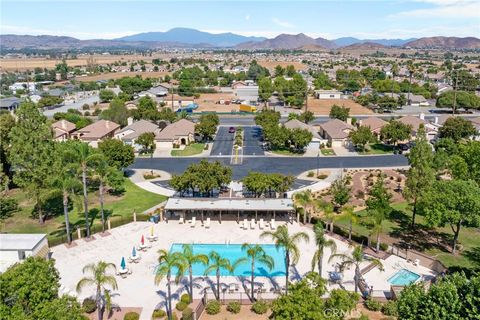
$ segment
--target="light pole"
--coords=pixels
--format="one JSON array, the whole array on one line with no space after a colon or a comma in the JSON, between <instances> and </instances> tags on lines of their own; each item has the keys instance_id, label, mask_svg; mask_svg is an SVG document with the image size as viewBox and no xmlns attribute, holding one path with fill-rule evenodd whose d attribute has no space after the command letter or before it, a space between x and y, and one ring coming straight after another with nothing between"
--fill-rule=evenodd
<instances>
[{"instance_id":1,"label":"light pole","mask_svg":"<svg viewBox=\"0 0 480 320\"><path fill-rule=\"evenodd\" d=\"M319 175L319 156L320 152L318 152L317 155L317 179Z\"/></svg>"}]
</instances>

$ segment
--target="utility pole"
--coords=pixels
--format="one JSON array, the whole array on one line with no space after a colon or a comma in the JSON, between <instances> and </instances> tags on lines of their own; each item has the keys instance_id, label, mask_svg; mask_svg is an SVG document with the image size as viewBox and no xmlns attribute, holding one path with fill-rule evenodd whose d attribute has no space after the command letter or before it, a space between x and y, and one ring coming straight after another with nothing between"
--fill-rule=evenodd
<instances>
[{"instance_id":1,"label":"utility pole","mask_svg":"<svg viewBox=\"0 0 480 320\"><path fill-rule=\"evenodd\" d=\"M454 94L452 110L452 114L455 115L456 109L456 99L457 93L458 77L458 69L455 76L454 89Z\"/></svg>"},{"instance_id":2,"label":"utility pole","mask_svg":"<svg viewBox=\"0 0 480 320\"><path fill-rule=\"evenodd\" d=\"M305 99L306 97L305 106L305 113L308 109L308 79L309 75L307 72L306 83L306 88Z\"/></svg>"}]
</instances>

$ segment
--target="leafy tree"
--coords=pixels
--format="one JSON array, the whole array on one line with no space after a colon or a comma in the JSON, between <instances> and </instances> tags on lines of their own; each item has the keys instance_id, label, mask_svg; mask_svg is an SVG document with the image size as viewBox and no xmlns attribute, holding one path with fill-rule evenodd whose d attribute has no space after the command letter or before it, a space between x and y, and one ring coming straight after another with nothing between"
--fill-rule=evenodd
<instances>
[{"instance_id":1,"label":"leafy tree","mask_svg":"<svg viewBox=\"0 0 480 320\"><path fill-rule=\"evenodd\" d=\"M452 242L452 253L455 253L459 235L462 226L478 226L480 221L480 188L474 181L470 180L467 181L454 179L452 180L444 180L436 181L431 189L423 196L420 207L423 214L424 214L429 225L434 226L442 226L449 225L454 235Z\"/></svg>"},{"instance_id":2,"label":"leafy tree","mask_svg":"<svg viewBox=\"0 0 480 320\"><path fill-rule=\"evenodd\" d=\"M45 96L39 99L37 106L40 108L44 108L45 107L58 105L62 103L63 101L63 99L59 97L53 96Z\"/></svg>"},{"instance_id":3,"label":"leafy tree","mask_svg":"<svg viewBox=\"0 0 480 320\"><path fill-rule=\"evenodd\" d=\"M475 134L476 130L471 121L461 117L449 117L445 122L439 130L439 134L440 138L450 138L457 142L461 140L469 137Z\"/></svg>"},{"instance_id":4,"label":"leafy tree","mask_svg":"<svg viewBox=\"0 0 480 320\"><path fill-rule=\"evenodd\" d=\"M38 213L39 222L43 223L46 218L43 213L42 206L44 193L49 187L48 182L52 172L53 155L53 148L52 133L50 127L47 125L45 116L41 115L37 107L32 102L24 102L20 106L16 114L18 120L16 124L9 133L10 145L8 152L8 160L15 169L13 180L17 185L25 189L34 199L36 203L35 208Z\"/></svg>"},{"instance_id":5,"label":"leafy tree","mask_svg":"<svg viewBox=\"0 0 480 320\"><path fill-rule=\"evenodd\" d=\"M165 120L170 122L171 123L175 122L177 119L177 114L169 108L163 107L165 108L162 108L158 115L158 120Z\"/></svg>"},{"instance_id":6,"label":"leafy tree","mask_svg":"<svg viewBox=\"0 0 480 320\"><path fill-rule=\"evenodd\" d=\"M125 105L124 101L118 98L114 98L110 103L110 104L109 108L101 112L100 117L100 119L107 120L117 123L122 126L126 126L127 124L128 114L128 110Z\"/></svg>"},{"instance_id":7,"label":"leafy tree","mask_svg":"<svg viewBox=\"0 0 480 320\"><path fill-rule=\"evenodd\" d=\"M315 73L313 82L315 89L322 89L329 90L333 88L335 86L329 78L327 74L323 72L320 72L316 74Z\"/></svg>"},{"instance_id":8,"label":"leafy tree","mask_svg":"<svg viewBox=\"0 0 480 320\"><path fill-rule=\"evenodd\" d=\"M140 120L141 119L155 121L159 120L160 117L156 102L151 98L147 96L146 96L139 99L137 109L133 110L132 114L134 119L136 120Z\"/></svg>"},{"instance_id":9,"label":"leafy tree","mask_svg":"<svg viewBox=\"0 0 480 320\"><path fill-rule=\"evenodd\" d=\"M462 108L466 110L473 109L480 109L480 98L473 93L462 91L457 91L456 93L453 91L448 91L441 94L437 97L436 105L441 108L451 108L460 109ZM456 96L456 105L454 102ZM453 113L457 112L453 109Z\"/></svg>"},{"instance_id":10,"label":"leafy tree","mask_svg":"<svg viewBox=\"0 0 480 320\"><path fill-rule=\"evenodd\" d=\"M274 76L276 77L283 76L285 72L285 70L282 66L278 65L275 68L274 72Z\"/></svg>"},{"instance_id":11,"label":"leafy tree","mask_svg":"<svg viewBox=\"0 0 480 320\"><path fill-rule=\"evenodd\" d=\"M232 274L238 265L248 262L246 258L240 258L235 261L232 264L229 259L221 257L217 252L211 251L208 256L209 260L209 264L205 271L205 276L209 275L211 272L215 271L217 283L216 284L216 296L217 300L220 300L220 278L221 274L220 270L223 269L227 271Z\"/></svg>"},{"instance_id":12,"label":"leafy tree","mask_svg":"<svg viewBox=\"0 0 480 320\"><path fill-rule=\"evenodd\" d=\"M132 95L136 93L150 89L152 87L152 83L150 79L142 79L142 78L138 76L136 77L124 77L118 80L117 79L118 86L119 85L121 90L127 94Z\"/></svg>"},{"instance_id":13,"label":"leafy tree","mask_svg":"<svg viewBox=\"0 0 480 320\"><path fill-rule=\"evenodd\" d=\"M288 86L287 85L287 90L283 92L286 102L290 105L298 108L302 107L307 97L307 83L300 74L293 74L292 80L287 82Z\"/></svg>"},{"instance_id":14,"label":"leafy tree","mask_svg":"<svg viewBox=\"0 0 480 320\"><path fill-rule=\"evenodd\" d=\"M62 80L67 80L68 72L69 68L67 63L65 59L63 59L61 63L55 65L55 71L59 73L60 73L61 79Z\"/></svg>"},{"instance_id":15,"label":"leafy tree","mask_svg":"<svg viewBox=\"0 0 480 320\"><path fill-rule=\"evenodd\" d=\"M372 232L376 234L377 238L376 243L376 250L378 253L380 246L380 235L382 231L383 221L388 217L392 210L390 205L392 196L385 187L384 182L383 176L379 176L377 180L368 194L369 196L366 202L367 208L367 212L371 215L373 222L373 228Z\"/></svg>"},{"instance_id":16,"label":"leafy tree","mask_svg":"<svg viewBox=\"0 0 480 320\"><path fill-rule=\"evenodd\" d=\"M265 104L265 108L267 107L269 98L272 96L273 91L273 87L271 79L264 77L266 78L262 78L258 81L259 91L259 96L261 99Z\"/></svg>"},{"instance_id":17,"label":"leafy tree","mask_svg":"<svg viewBox=\"0 0 480 320\"><path fill-rule=\"evenodd\" d=\"M254 193L255 197L260 197L264 194L274 192L280 193L285 192L290 188L293 183L293 177L275 173L271 174L251 171L241 180L246 189Z\"/></svg>"},{"instance_id":18,"label":"leafy tree","mask_svg":"<svg viewBox=\"0 0 480 320\"><path fill-rule=\"evenodd\" d=\"M315 252L311 262L312 266L312 271L314 271L316 265L318 268L318 273L321 277L322 273L322 269L324 250L326 248L330 248L332 254L335 254L336 250L336 242L332 239L327 239L324 233L325 231L322 222L320 221L315 224L313 229L315 236L316 251Z\"/></svg>"},{"instance_id":19,"label":"leafy tree","mask_svg":"<svg viewBox=\"0 0 480 320\"><path fill-rule=\"evenodd\" d=\"M116 95L112 90L106 89L102 89L104 90L100 90L99 95L100 102L109 102L115 98L116 96Z\"/></svg>"},{"instance_id":20,"label":"leafy tree","mask_svg":"<svg viewBox=\"0 0 480 320\"><path fill-rule=\"evenodd\" d=\"M287 66L285 70L286 76L288 77L292 77L296 74L295 67L292 65L287 65Z\"/></svg>"},{"instance_id":21,"label":"leafy tree","mask_svg":"<svg viewBox=\"0 0 480 320\"><path fill-rule=\"evenodd\" d=\"M249 68L247 72L247 77L250 79L257 80L265 77L270 76L269 70L266 68L259 65L255 59L251 63Z\"/></svg>"},{"instance_id":22,"label":"leafy tree","mask_svg":"<svg viewBox=\"0 0 480 320\"><path fill-rule=\"evenodd\" d=\"M107 272L111 269L117 269L113 263L108 263L100 260L98 263L94 264L94 263L86 265L82 270L83 274L89 274L78 281L76 288L77 292L81 292L87 287L91 286L95 287L95 297L97 308L97 316L99 320L103 320L103 315L105 308L109 309L107 302L111 301L110 291L107 287L116 290L118 286L115 277Z\"/></svg>"},{"instance_id":23,"label":"leafy tree","mask_svg":"<svg viewBox=\"0 0 480 320\"><path fill-rule=\"evenodd\" d=\"M452 174L455 178L464 180L473 179L480 187L480 168L478 164L480 163L480 141L466 141L468 142L458 145L458 146L450 157L448 161L448 166Z\"/></svg>"},{"instance_id":24,"label":"leafy tree","mask_svg":"<svg viewBox=\"0 0 480 320\"><path fill-rule=\"evenodd\" d=\"M98 148L102 154L106 157L108 164L118 169L122 169L127 167L131 165L134 161L134 151L133 147L122 142L121 140L117 139L110 138L104 140L98 144Z\"/></svg>"},{"instance_id":25,"label":"leafy tree","mask_svg":"<svg viewBox=\"0 0 480 320\"><path fill-rule=\"evenodd\" d=\"M342 289L334 289L330 291L330 295L326 303L326 310L341 310L347 314L356 308L358 302L360 298L360 295L354 292L350 292L346 290Z\"/></svg>"},{"instance_id":26,"label":"leafy tree","mask_svg":"<svg viewBox=\"0 0 480 320\"><path fill-rule=\"evenodd\" d=\"M211 140L216 132L219 121L218 115L212 113L210 114L202 114L200 118L198 123L195 126L195 132L203 137L203 139Z\"/></svg>"},{"instance_id":27,"label":"leafy tree","mask_svg":"<svg viewBox=\"0 0 480 320\"><path fill-rule=\"evenodd\" d=\"M11 217L13 213L14 212L18 209L18 205L17 201L13 198L7 196L4 191L0 191L0 222L1 222L7 218Z\"/></svg>"},{"instance_id":28,"label":"leafy tree","mask_svg":"<svg viewBox=\"0 0 480 320\"><path fill-rule=\"evenodd\" d=\"M183 244L182 249L181 256L183 260L184 270L188 270L189 276L189 292L190 301L193 301L193 268L192 270L194 264L199 264L208 265L209 259L207 255L201 254L193 254L193 246L190 244Z\"/></svg>"},{"instance_id":29,"label":"leafy tree","mask_svg":"<svg viewBox=\"0 0 480 320\"><path fill-rule=\"evenodd\" d=\"M251 277L250 281L251 285L251 301L255 301L254 291L255 279L255 263L258 262L263 264L270 270L274 268L274 259L264 251L263 247L257 244L244 243L242 246L242 251L245 251L247 256L251 262Z\"/></svg>"},{"instance_id":30,"label":"leafy tree","mask_svg":"<svg viewBox=\"0 0 480 320\"><path fill-rule=\"evenodd\" d=\"M296 128L292 130L289 130L290 136L290 141L296 150L302 150L311 142L313 135L309 130L305 129Z\"/></svg>"},{"instance_id":31,"label":"leafy tree","mask_svg":"<svg viewBox=\"0 0 480 320\"><path fill-rule=\"evenodd\" d=\"M291 263L297 264L300 256L300 252L297 244L301 241L309 242L309 237L306 233L302 232L298 232L291 235L289 234L287 226L283 225L278 227L276 231L263 231L259 238L268 238L272 239L275 244L276 248L283 248L285 251L286 273L286 291L288 294L289 280L289 270Z\"/></svg>"},{"instance_id":32,"label":"leafy tree","mask_svg":"<svg viewBox=\"0 0 480 320\"><path fill-rule=\"evenodd\" d=\"M264 128L268 126L274 125L278 125L280 118L280 113L272 110L263 110L255 115L255 124L264 127Z\"/></svg>"},{"instance_id":33,"label":"leafy tree","mask_svg":"<svg viewBox=\"0 0 480 320\"><path fill-rule=\"evenodd\" d=\"M333 182L331 186L331 192L333 197L332 202L337 206L341 208L342 207L349 201L351 188L348 187L347 181L346 177L342 179L338 179Z\"/></svg>"},{"instance_id":34,"label":"leafy tree","mask_svg":"<svg viewBox=\"0 0 480 320\"><path fill-rule=\"evenodd\" d=\"M153 153L156 147L155 138L155 133L151 132L145 132L141 134L140 134L136 140L135 143L142 146L142 153Z\"/></svg>"},{"instance_id":35,"label":"leafy tree","mask_svg":"<svg viewBox=\"0 0 480 320\"><path fill-rule=\"evenodd\" d=\"M64 295L64 296L58 298L47 302L43 302L42 308L38 310L35 314L34 319L64 320L84 320L88 319L83 315L83 311L81 307L76 298Z\"/></svg>"},{"instance_id":36,"label":"leafy tree","mask_svg":"<svg viewBox=\"0 0 480 320\"><path fill-rule=\"evenodd\" d=\"M347 120L349 116L350 108L347 108L343 106L339 106L335 104L331 107L331 109L329 115L329 117L334 119L338 119L342 121L347 121Z\"/></svg>"},{"instance_id":37,"label":"leafy tree","mask_svg":"<svg viewBox=\"0 0 480 320\"><path fill-rule=\"evenodd\" d=\"M1 186L8 187L8 182L10 181L11 175L10 169L11 165L8 159L7 154L11 141L9 134L15 125L15 118L9 113L0 114L0 170L1 168L0 176L3 177L1 182Z\"/></svg>"},{"instance_id":38,"label":"leafy tree","mask_svg":"<svg viewBox=\"0 0 480 320\"><path fill-rule=\"evenodd\" d=\"M398 141L402 141L407 139L411 136L412 128L410 125L403 124L401 121L391 120L388 124L383 127L382 128L380 133L382 138L387 141L388 141L394 145L396 145Z\"/></svg>"},{"instance_id":39,"label":"leafy tree","mask_svg":"<svg viewBox=\"0 0 480 320\"><path fill-rule=\"evenodd\" d=\"M298 116L298 120L303 122L307 124L315 119L313 112L309 111L305 111Z\"/></svg>"},{"instance_id":40,"label":"leafy tree","mask_svg":"<svg viewBox=\"0 0 480 320\"><path fill-rule=\"evenodd\" d=\"M365 126L359 126L357 130L350 132L349 137L354 145L357 146L361 146L361 150L365 152L365 146L369 143L371 143L375 141L375 137L370 128L371 127Z\"/></svg>"}]
</instances>

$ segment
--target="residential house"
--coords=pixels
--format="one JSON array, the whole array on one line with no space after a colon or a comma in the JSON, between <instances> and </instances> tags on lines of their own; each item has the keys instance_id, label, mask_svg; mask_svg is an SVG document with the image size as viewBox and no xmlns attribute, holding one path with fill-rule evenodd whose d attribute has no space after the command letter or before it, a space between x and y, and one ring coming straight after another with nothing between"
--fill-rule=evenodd
<instances>
[{"instance_id":1,"label":"residential house","mask_svg":"<svg viewBox=\"0 0 480 320\"><path fill-rule=\"evenodd\" d=\"M152 98L159 97L163 97L167 96L169 92L169 88L167 86L163 85L158 85L153 87L148 90L140 92L138 95L139 97L148 96Z\"/></svg>"},{"instance_id":2,"label":"residential house","mask_svg":"<svg viewBox=\"0 0 480 320\"><path fill-rule=\"evenodd\" d=\"M247 80L245 81L237 81L232 84L233 92L235 98L248 103L255 103L258 101L259 95L259 87L251 80Z\"/></svg>"},{"instance_id":3,"label":"residential house","mask_svg":"<svg viewBox=\"0 0 480 320\"><path fill-rule=\"evenodd\" d=\"M369 127L373 134L374 134L379 137L381 129L389 122L377 117L369 117L367 118L359 121L360 126L364 126Z\"/></svg>"},{"instance_id":4,"label":"residential house","mask_svg":"<svg viewBox=\"0 0 480 320\"><path fill-rule=\"evenodd\" d=\"M297 119L293 119L284 123L284 127L285 127L291 130L296 129L303 129L308 131L312 133L312 139L307 148L310 149L319 151L320 145L322 138L319 134L318 129L315 127L300 121Z\"/></svg>"},{"instance_id":5,"label":"residential house","mask_svg":"<svg viewBox=\"0 0 480 320\"><path fill-rule=\"evenodd\" d=\"M16 93L20 90L26 92L24 91L32 92L36 90L36 83L34 82L16 82L14 83L8 87L11 92Z\"/></svg>"},{"instance_id":6,"label":"residential house","mask_svg":"<svg viewBox=\"0 0 480 320\"><path fill-rule=\"evenodd\" d=\"M320 133L324 138L328 140L332 147L348 146L349 142L349 134L355 129L352 125L342 121L338 119L332 119L320 125Z\"/></svg>"},{"instance_id":7,"label":"residential house","mask_svg":"<svg viewBox=\"0 0 480 320\"><path fill-rule=\"evenodd\" d=\"M70 138L72 134L76 129L76 125L64 119L62 119L52 124L51 126L53 130L54 135L54 139L57 141L64 141L70 139Z\"/></svg>"},{"instance_id":8,"label":"residential house","mask_svg":"<svg viewBox=\"0 0 480 320\"><path fill-rule=\"evenodd\" d=\"M48 258L49 251L50 251L46 234L19 234L13 233L11 234L0 234L0 273L5 272L7 268L16 263L24 261L27 258L31 256L35 257Z\"/></svg>"},{"instance_id":9,"label":"residential house","mask_svg":"<svg viewBox=\"0 0 480 320\"><path fill-rule=\"evenodd\" d=\"M475 140L480 141L480 117L475 117L477 118L470 119L470 120L476 129L477 130L477 134L472 138Z\"/></svg>"},{"instance_id":10,"label":"residential house","mask_svg":"<svg viewBox=\"0 0 480 320\"><path fill-rule=\"evenodd\" d=\"M174 146L187 145L195 141L195 124L191 121L184 119L179 120L179 121L172 123L167 126L162 130L156 133L155 137L156 145L157 149L166 149L170 148Z\"/></svg>"},{"instance_id":11,"label":"residential house","mask_svg":"<svg viewBox=\"0 0 480 320\"><path fill-rule=\"evenodd\" d=\"M341 99L342 97L342 92L337 90L315 90L315 97L318 99Z\"/></svg>"},{"instance_id":12,"label":"residential house","mask_svg":"<svg viewBox=\"0 0 480 320\"><path fill-rule=\"evenodd\" d=\"M21 102L21 101L19 98L15 97L7 97L9 98L4 98L0 99L0 111L7 111L13 113L19 106Z\"/></svg>"},{"instance_id":13,"label":"residential house","mask_svg":"<svg viewBox=\"0 0 480 320\"><path fill-rule=\"evenodd\" d=\"M412 130L411 134L413 138L415 138L419 129L420 125L424 126L426 132L427 138L429 141L435 138L438 132L438 127L431 123L424 120L424 114L420 114L420 116L418 117L408 115L401 118L398 121L404 124L412 126Z\"/></svg>"},{"instance_id":14,"label":"residential house","mask_svg":"<svg viewBox=\"0 0 480 320\"><path fill-rule=\"evenodd\" d=\"M137 138L142 134L148 132L157 133L158 130L159 132L159 128L156 124L146 120L140 120L132 123L120 130L115 133L115 138L119 139L126 143L130 145L134 145Z\"/></svg>"},{"instance_id":15,"label":"residential house","mask_svg":"<svg viewBox=\"0 0 480 320\"><path fill-rule=\"evenodd\" d=\"M72 134L73 137L83 141L94 147L98 147L98 142L102 141L103 139L112 138L114 137L116 132L120 127L120 125L114 122L107 120L100 120L83 128L77 131Z\"/></svg>"},{"instance_id":16,"label":"residential house","mask_svg":"<svg viewBox=\"0 0 480 320\"><path fill-rule=\"evenodd\" d=\"M410 94L410 105L413 106L430 106L430 104L425 97L421 96L423 95ZM407 93L407 97L408 99L408 95Z\"/></svg>"},{"instance_id":17,"label":"residential house","mask_svg":"<svg viewBox=\"0 0 480 320\"><path fill-rule=\"evenodd\" d=\"M64 98L66 94L67 93L63 90L58 88L54 88L47 91L44 91L42 95L45 96L51 96L55 97Z\"/></svg>"}]
</instances>

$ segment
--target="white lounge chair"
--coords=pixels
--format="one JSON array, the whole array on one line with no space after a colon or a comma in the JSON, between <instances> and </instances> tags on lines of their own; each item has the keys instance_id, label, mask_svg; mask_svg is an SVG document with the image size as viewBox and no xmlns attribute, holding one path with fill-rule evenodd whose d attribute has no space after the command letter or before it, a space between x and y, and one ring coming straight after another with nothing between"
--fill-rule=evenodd
<instances>
[{"instance_id":1,"label":"white lounge chair","mask_svg":"<svg viewBox=\"0 0 480 320\"><path fill-rule=\"evenodd\" d=\"M255 229L256 225L255 219L253 217L251 220L250 227L251 229Z\"/></svg>"},{"instance_id":2,"label":"white lounge chair","mask_svg":"<svg viewBox=\"0 0 480 320\"><path fill-rule=\"evenodd\" d=\"M265 226L264 223L264 219L263 218L259 220L259 227L262 231L263 230Z\"/></svg>"},{"instance_id":3,"label":"white lounge chair","mask_svg":"<svg viewBox=\"0 0 480 320\"><path fill-rule=\"evenodd\" d=\"M204 224L205 228L210 228L210 221L211 223L209 216L206 220L205 225Z\"/></svg>"},{"instance_id":4,"label":"white lounge chair","mask_svg":"<svg viewBox=\"0 0 480 320\"><path fill-rule=\"evenodd\" d=\"M271 230L275 230L276 228L276 224L274 219L271 219L270 224L270 226Z\"/></svg>"},{"instance_id":5,"label":"white lounge chair","mask_svg":"<svg viewBox=\"0 0 480 320\"><path fill-rule=\"evenodd\" d=\"M243 224L243 229L246 230L248 229L248 220L246 219L244 219Z\"/></svg>"},{"instance_id":6,"label":"white lounge chair","mask_svg":"<svg viewBox=\"0 0 480 320\"><path fill-rule=\"evenodd\" d=\"M196 216L192 217L191 222L191 226L193 229L196 225L196 217L194 217Z\"/></svg>"},{"instance_id":7,"label":"white lounge chair","mask_svg":"<svg viewBox=\"0 0 480 320\"><path fill-rule=\"evenodd\" d=\"M185 218L181 217L179 219L179 224L184 224L184 219Z\"/></svg>"},{"instance_id":8,"label":"white lounge chair","mask_svg":"<svg viewBox=\"0 0 480 320\"><path fill-rule=\"evenodd\" d=\"M419 259L415 259L413 262L414 265L417 266L420 264L420 260Z\"/></svg>"}]
</instances>

